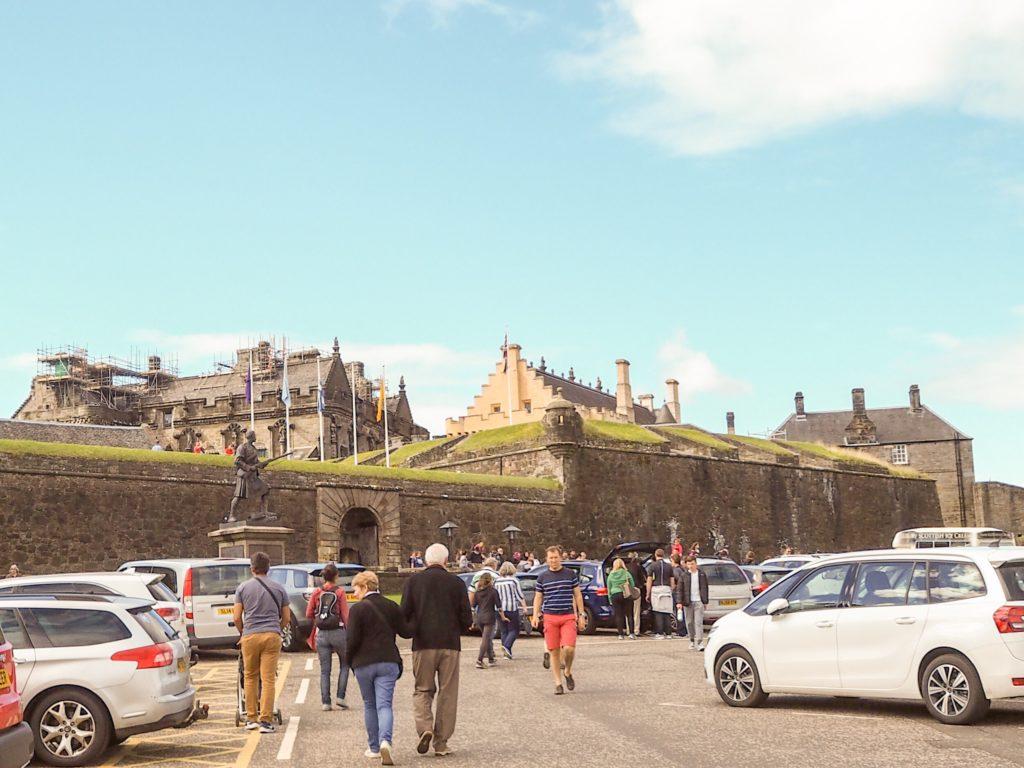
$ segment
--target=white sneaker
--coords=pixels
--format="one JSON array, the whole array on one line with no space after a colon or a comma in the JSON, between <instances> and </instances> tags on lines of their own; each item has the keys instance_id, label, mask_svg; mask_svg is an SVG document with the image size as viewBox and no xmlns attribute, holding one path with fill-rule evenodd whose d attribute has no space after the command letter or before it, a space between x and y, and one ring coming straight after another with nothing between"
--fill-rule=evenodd
<instances>
[{"instance_id":1,"label":"white sneaker","mask_svg":"<svg viewBox=\"0 0 1024 768\"><path fill-rule=\"evenodd\" d=\"M693 641L689 642L688 648L691 650L695 649L695 645Z\"/></svg>"},{"instance_id":2,"label":"white sneaker","mask_svg":"<svg viewBox=\"0 0 1024 768\"><path fill-rule=\"evenodd\" d=\"M394 765L392 757L392 748L390 742L386 740L381 742L380 747L381 764L389 766Z\"/></svg>"},{"instance_id":3,"label":"white sneaker","mask_svg":"<svg viewBox=\"0 0 1024 768\"><path fill-rule=\"evenodd\" d=\"M364 752L364 756L371 759L376 758L381 758L381 752L376 752L369 748Z\"/></svg>"}]
</instances>

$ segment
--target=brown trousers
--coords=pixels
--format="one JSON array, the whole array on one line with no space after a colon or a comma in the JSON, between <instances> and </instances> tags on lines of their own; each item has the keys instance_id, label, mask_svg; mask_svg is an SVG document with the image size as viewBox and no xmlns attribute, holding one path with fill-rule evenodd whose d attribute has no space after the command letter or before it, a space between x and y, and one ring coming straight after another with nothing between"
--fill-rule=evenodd
<instances>
[{"instance_id":1,"label":"brown trousers","mask_svg":"<svg viewBox=\"0 0 1024 768\"><path fill-rule=\"evenodd\" d=\"M456 723L459 681L459 664L460 652L452 649L428 649L413 652L414 698L414 715L417 734L421 735L428 730L434 734L433 745L435 750L441 750L447 747L447 743L454 731ZM436 715L431 711L435 695L437 699Z\"/></svg>"},{"instance_id":2,"label":"brown trousers","mask_svg":"<svg viewBox=\"0 0 1024 768\"><path fill-rule=\"evenodd\" d=\"M277 669L282 643L280 634L276 632L263 632L242 636L240 643L244 669L244 685L246 712L248 721L271 722L274 707ZM259 699L259 715L257 719L257 699ZM262 692L257 691L262 684Z\"/></svg>"}]
</instances>

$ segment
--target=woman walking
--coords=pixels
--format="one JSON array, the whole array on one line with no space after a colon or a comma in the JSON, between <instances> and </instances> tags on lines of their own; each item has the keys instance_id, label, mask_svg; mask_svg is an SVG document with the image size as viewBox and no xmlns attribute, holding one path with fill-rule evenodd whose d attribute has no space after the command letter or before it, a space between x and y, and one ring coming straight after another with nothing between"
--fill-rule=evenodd
<instances>
[{"instance_id":1,"label":"woman walking","mask_svg":"<svg viewBox=\"0 0 1024 768\"><path fill-rule=\"evenodd\" d=\"M634 617L632 592L636 587L633 577L621 558L616 558L606 580L609 595L612 605L619 639L625 639L627 626L629 639L636 639L636 631Z\"/></svg>"},{"instance_id":2,"label":"woman walking","mask_svg":"<svg viewBox=\"0 0 1024 768\"><path fill-rule=\"evenodd\" d=\"M338 568L334 563L328 563L322 570L323 585L314 591L307 604L306 617L313 620L313 631L310 636L309 644L315 649L319 658L322 711L331 711L331 674L333 657L337 655L339 663L339 674L335 702L339 709L348 709L345 699L349 674L349 665L347 659L347 625L350 617L345 592L337 586Z\"/></svg>"},{"instance_id":3,"label":"woman walking","mask_svg":"<svg viewBox=\"0 0 1024 768\"><path fill-rule=\"evenodd\" d=\"M515 575L517 567L508 561L499 568L499 577L494 584L499 600L499 616L502 648L505 658L511 660L513 645L518 637L522 619L520 615L525 615L527 611L525 596Z\"/></svg>"},{"instance_id":4,"label":"woman walking","mask_svg":"<svg viewBox=\"0 0 1024 768\"><path fill-rule=\"evenodd\" d=\"M492 666L496 662L493 647L493 640L495 632L495 624L497 620L498 596L493 584L493 578L490 572L482 571L477 579L475 589L469 596L471 607L476 609L476 623L481 632L481 641L476 668L481 669L486 668L484 661L485 655Z\"/></svg>"},{"instance_id":5,"label":"woman walking","mask_svg":"<svg viewBox=\"0 0 1024 768\"><path fill-rule=\"evenodd\" d=\"M378 577L373 571L362 571L355 576L352 582L357 600L349 612L347 649L349 662L358 682L364 705L364 723L367 734L368 748L364 754L369 758L380 758L382 765L393 765L392 744L394 722L393 699L395 685L402 672L402 661L395 639L396 634L408 638L412 634L403 619L399 606L380 594Z\"/></svg>"}]
</instances>

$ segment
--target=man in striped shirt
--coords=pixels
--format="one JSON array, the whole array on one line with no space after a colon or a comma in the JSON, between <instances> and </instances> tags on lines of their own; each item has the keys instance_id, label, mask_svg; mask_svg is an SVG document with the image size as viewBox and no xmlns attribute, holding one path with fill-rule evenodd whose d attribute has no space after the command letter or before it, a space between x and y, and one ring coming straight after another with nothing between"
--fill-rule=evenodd
<instances>
[{"instance_id":1,"label":"man in striped shirt","mask_svg":"<svg viewBox=\"0 0 1024 768\"><path fill-rule=\"evenodd\" d=\"M563 567L560 549L553 545L547 549L546 561L549 569L541 573L537 580L531 621L534 628L538 627L540 614L543 614L545 639L547 651L544 657L544 666L552 670L556 686L555 695L564 694L561 664L565 665L564 679L565 687L572 691L576 687L572 672L578 628L582 630L585 620L584 607L579 578L575 570Z\"/></svg>"},{"instance_id":2,"label":"man in striped shirt","mask_svg":"<svg viewBox=\"0 0 1024 768\"><path fill-rule=\"evenodd\" d=\"M526 611L525 595L515 575L516 567L510 562L504 562L499 569L500 577L493 583L500 601L499 610L499 615L501 634L501 643L504 656L508 659L512 660L512 648L518 636L520 627L520 610L524 615Z\"/></svg>"}]
</instances>

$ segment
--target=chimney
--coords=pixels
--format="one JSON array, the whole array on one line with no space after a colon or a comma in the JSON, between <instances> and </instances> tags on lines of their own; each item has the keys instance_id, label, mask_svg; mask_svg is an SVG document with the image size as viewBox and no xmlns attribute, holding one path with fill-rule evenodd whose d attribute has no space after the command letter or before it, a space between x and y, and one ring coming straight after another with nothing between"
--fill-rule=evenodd
<instances>
[{"instance_id":1,"label":"chimney","mask_svg":"<svg viewBox=\"0 0 1024 768\"><path fill-rule=\"evenodd\" d=\"M797 419L806 419L804 403L804 395L801 391L797 391L794 398L795 406L795 411Z\"/></svg>"},{"instance_id":2,"label":"chimney","mask_svg":"<svg viewBox=\"0 0 1024 768\"><path fill-rule=\"evenodd\" d=\"M730 411L726 413L727 434L731 435L735 435L735 417L734 412Z\"/></svg>"},{"instance_id":3,"label":"chimney","mask_svg":"<svg viewBox=\"0 0 1024 768\"><path fill-rule=\"evenodd\" d=\"M851 421L845 429L845 444L852 445L872 444L877 443L876 427L867 414L865 400L864 388L853 388L852 393L852 399L853 415Z\"/></svg>"},{"instance_id":4,"label":"chimney","mask_svg":"<svg viewBox=\"0 0 1024 768\"><path fill-rule=\"evenodd\" d=\"M640 394L639 399L640 405L653 413L654 411L654 394Z\"/></svg>"},{"instance_id":5,"label":"chimney","mask_svg":"<svg viewBox=\"0 0 1024 768\"><path fill-rule=\"evenodd\" d=\"M674 377L666 380L667 393L666 400L666 404L673 416L675 423L681 423L681 414L679 396L679 383Z\"/></svg>"},{"instance_id":6,"label":"chimney","mask_svg":"<svg viewBox=\"0 0 1024 768\"><path fill-rule=\"evenodd\" d=\"M625 417L627 421L632 422L635 420L633 408L632 392L629 377L629 361L624 359L618 359L616 362L617 369L616 412L620 415Z\"/></svg>"},{"instance_id":7,"label":"chimney","mask_svg":"<svg viewBox=\"0 0 1024 768\"><path fill-rule=\"evenodd\" d=\"M152 372L155 371L159 371L161 368L161 357L157 355L150 355L148 358L148 370Z\"/></svg>"},{"instance_id":8,"label":"chimney","mask_svg":"<svg viewBox=\"0 0 1024 768\"><path fill-rule=\"evenodd\" d=\"M920 413L922 410L920 390L918 385L915 384L910 386L909 391L910 408L913 413Z\"/></svg>"},{"instance_id":9,"label":"chimney","mask_svg":"<svg viewBox=\"0 0 1024 768\"><path fill-rule=\"evenodd\" d=\"M852 391L852 405L854 416L866 415L865 393L863 388L854 388Z\"/></svg>"}]
</instances>

